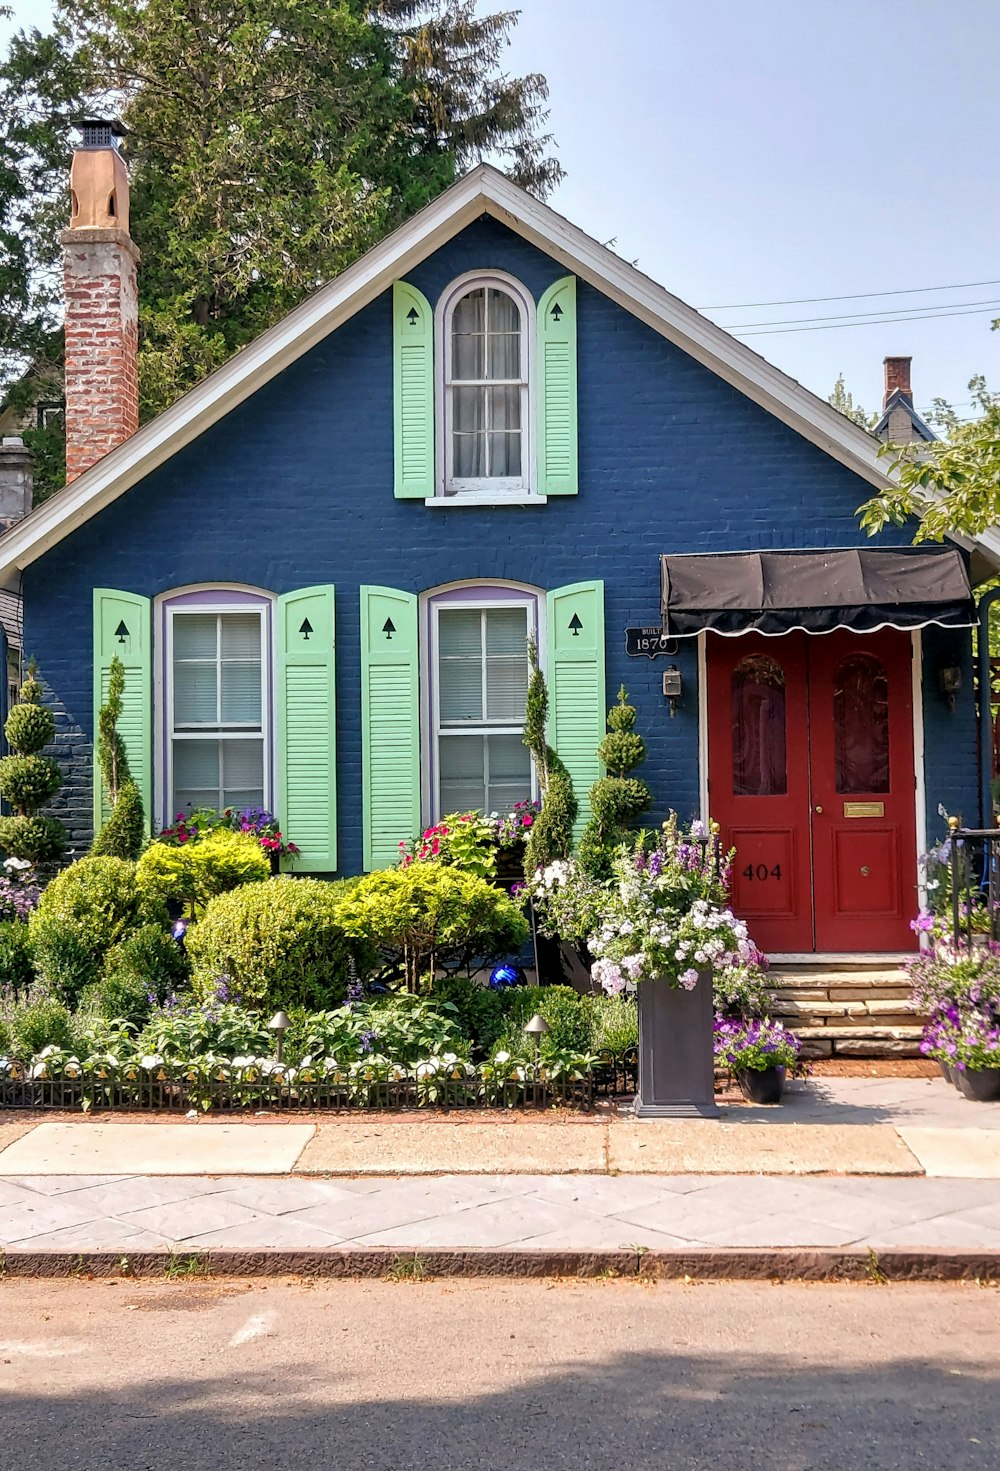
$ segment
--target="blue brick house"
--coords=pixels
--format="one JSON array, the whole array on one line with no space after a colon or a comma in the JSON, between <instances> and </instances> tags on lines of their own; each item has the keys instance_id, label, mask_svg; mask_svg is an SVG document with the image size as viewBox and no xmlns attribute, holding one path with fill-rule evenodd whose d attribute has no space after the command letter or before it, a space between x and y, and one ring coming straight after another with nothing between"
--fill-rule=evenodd
<instances>
[{"instance_id":1,"label":"blue brick house","mask_svg":"<svg viewBox=\"0 0 1000 1471\"><path fill-rule=\"evenodd\" d=\"M400 842L449 810L502 810L537 791L522 733L528 637L535 639L551 694L550 738L572 773L584 821L608 704L622 683L638 708L655 817L715 817L736 847L736 901L773 951L896 951L911 946L920 850L940 831L939 806L977 820L978 787L969 587L1000 561L1000 538L915 551L902 531L866 540L856 510L886 478L878 441L498 173L481 166L159 417L130 436L0 538L2 585L23 594L24 651L36 657L56 713L67 778L60 811L80 852L102 815L91 759L96 710L112 656L126 663L124 735L153 826L190 807L264 804L303 851L296 871L346 875L394 862Z\"/></svg>"}]
</instances>

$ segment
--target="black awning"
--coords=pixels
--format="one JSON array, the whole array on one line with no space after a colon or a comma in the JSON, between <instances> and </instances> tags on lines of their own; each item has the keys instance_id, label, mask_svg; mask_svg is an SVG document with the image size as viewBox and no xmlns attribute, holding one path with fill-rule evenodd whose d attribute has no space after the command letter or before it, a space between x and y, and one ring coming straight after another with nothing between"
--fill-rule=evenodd
<instances>
[{"instance_id":1,"label":"black awning","mask_svg":"<svg viewBox=\"0 0 1000 1471\"><path fill-rule=\"evenodd\" d=\"M712 630L726 635L754 631L777 635L797 628L820 634L842 627L865 633L886 626L907 630L933 624L949 627L975 626L975 609L965 565L957 550L863 548L807 551L777 551L661 556L661 609L665 635L682 636Z\"/></svg>"}]
</instances>

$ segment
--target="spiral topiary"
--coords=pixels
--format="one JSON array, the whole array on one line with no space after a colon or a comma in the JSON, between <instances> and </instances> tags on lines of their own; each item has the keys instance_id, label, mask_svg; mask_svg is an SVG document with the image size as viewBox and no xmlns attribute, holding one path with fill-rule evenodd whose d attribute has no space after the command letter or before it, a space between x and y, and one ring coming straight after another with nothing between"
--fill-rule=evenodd
<instances>
[{"instance_id":1,"label":"spiral topiary","mask_svg":"<svg viewBox=\"0 0 1000 1471\"><path fill-rule=\"evenodd\" d=\"M528 650L531 671L527 693L523 740L533 758L542 798L541 809L530 830L526 847L524 866L525 874L530 874L556 860L568 858L573 846L573 828L578 808L571 776L558 754L547 742L548 692L544 676L540 668L534 639L529 639Z\"/></svg>"},{"instance_id":2,"label":"spiral topiary","mask_svg":"<svg viewBox=\"0 0 1000 1471\"><path fill-rule=\"evenodd\" d=\"M646 758L646 748L643 739L634 729L637 712L628 702L628 691L621 685L618 694L618 704L607 713L609 731L598 745L598 754L608 773L594 784L590 791L591 817L582 835L579 850L580 863L595 877L609 877L614 852L628 837L635 819L651 805L652 795L647 783L628 774Z\"/></svg>"},{"instance_id":3,"label":"spiral topiary","mask_svg":"<svg viewBox=\"0 0 1000 1471\"><path fill-rule=\"evenodd\" d=\"M11 754L0 759L0 794L10 802L15 815L0 817L0 846L8 855L39 864L57 859L65 848L66 830L57 819L38 814L38 809L58 791L62 783L62 773L57 761L39 753L55 734L55 722L51 711L42 704L42 691L33 660L27 678L21 689L19 703L10 711L4 728Z\"/></svg>"}]
</instances>

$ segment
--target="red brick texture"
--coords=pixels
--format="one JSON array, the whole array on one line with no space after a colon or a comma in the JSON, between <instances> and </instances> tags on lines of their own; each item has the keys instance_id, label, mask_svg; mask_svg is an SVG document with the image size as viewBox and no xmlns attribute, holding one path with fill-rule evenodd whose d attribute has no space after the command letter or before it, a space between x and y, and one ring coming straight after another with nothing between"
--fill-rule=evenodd
<instances>
[{"instance_id":1,"label":"red brick texture","mask_svg":"<svg viewBox=\"0 0 1000 1471\"><path fill-rule=\"evenodd\" d=\"M894 391L898 389L912 400L911 379L911 357L885 357L884 362L884 407L888 405L889 400Z\"/></svg>"},{"instance_id":2,"label":"red brick texture","mask_svg":"<svg viewBox=\"0 0 1000 1471\"><path fill-rule=\"evenodd\" d=\"M128 235L119 230L89 228L67 230L62 233L65 310L65 351L67 483L75 479L135 432L139 424L137 369L138 326L136 269L139 253Z\"/></svg>"}]
</instances>

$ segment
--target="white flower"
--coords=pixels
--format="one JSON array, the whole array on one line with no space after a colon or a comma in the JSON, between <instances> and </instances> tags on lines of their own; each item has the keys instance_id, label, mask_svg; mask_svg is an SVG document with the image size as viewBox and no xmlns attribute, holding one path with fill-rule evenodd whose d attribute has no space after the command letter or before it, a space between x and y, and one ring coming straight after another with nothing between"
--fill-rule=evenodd
<instances>
[{"instance_id":1,"label":"white flower","mask_svg":"<svg viewBox=\"0 0 1000 1471\"><path fill-rule=\"evenodd\" d=\"M140 1066L144 1069L149 1070L153 1070L163 1065L164 1060L162 1056L158 1054L146 1054L140 1058Z\"/></svg>"},{"instance_id":2,"label":"white flower","mask_svg":"<svg viewBox=\"0 0 1000 1471\"><path fill-rule=\"evenodd\" d=\"M699 972L693 968L685 971L678 977L679 983L681 987L689 991L693 989L697 983L699 978Z\"/></svg>"},{"instance_id":3,"label":"white flower","mask_svg":"<svg viewBox=\"0 0 1000 1471\"><path fill-rule=\"evenodd\" d=\"M447 1052L442 1055L442 1062L449 1066L454 1065L458 1060L457 1055L452 1052Z\"/></svg>"},{"instance_id":4,"label":"white flower","mask_svg":"<svg viewBox=\"0 0 1000 1471\"><path fill-rule=\"evenodd\" d=\"M32 866L31 862L25 859L14 857L10 857L5 861L3 866L8 870L15 872L22 872L31 868Z\"/></svg>"},{"instance_id":5,"label":"white flower","mask_svg":"<svg viewBox=\"0 0 1000 1471\"><path fill-rule=\"evenodd\" d=\"M510 1054L506 1051L498 1051L494 1057L494 1063L501 1065L506 1064L510 1059Z\"/></svg>"}]
</instances>

